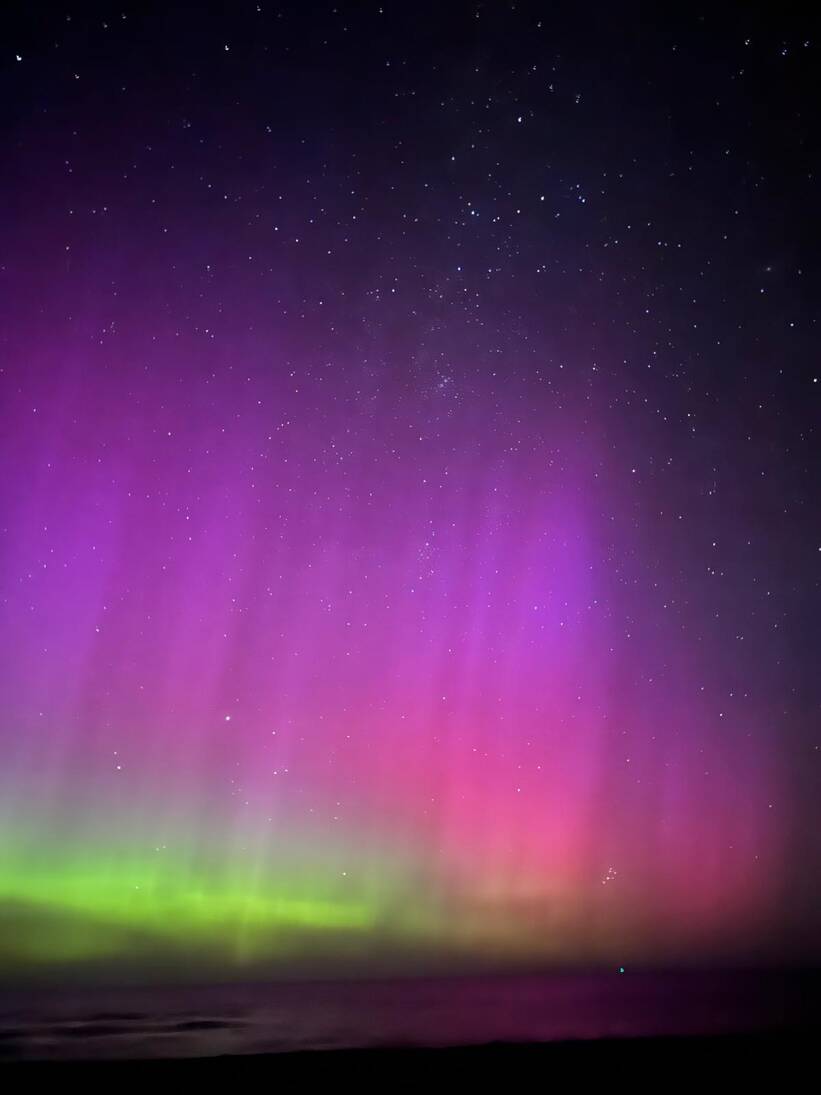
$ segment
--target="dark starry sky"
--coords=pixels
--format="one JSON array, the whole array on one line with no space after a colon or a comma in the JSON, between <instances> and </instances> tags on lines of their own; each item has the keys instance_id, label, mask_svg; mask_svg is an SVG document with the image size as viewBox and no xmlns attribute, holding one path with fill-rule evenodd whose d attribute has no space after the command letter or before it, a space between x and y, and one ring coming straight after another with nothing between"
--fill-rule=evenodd
<instances>
[{"instance_id":1,"label":"dark starry sky","mask_svg":"<svg viewBox=\"0 0 821 1095\"><path fill-rule=\"evenodd\" d=\"M385 939L403 919L376 883L384 857L407 864L383 890L418 895L431 944L450 946L445 908L475 913L480 948L540 950L529 934L547 913L568 956L638 954L648 932L652 954L719 953L737 924L747 947L768 957L819 954L819 443L819 21L783 7L485 3L235 4L5 5L0 20L0 390L3 398L3 748L14 790L2 815L9 848L93 849L101 816L116 830L165 841L197 879L200 835L232 860L271 867L288 891L329 893L323 879L361 849L358 877L334 898L375 904ZM272 812L302 848L323 849L332 820L351 827L297 879L265 826ZM611 915L588 895L603 881L624 893ZM665 929L671 907L700 925L695 937ZM274 724L287 747L261 774ZM191 681L219 680L193 702ZM155 827L157 787L170 806ZM226 711L241 737L224 736ZM284 770L294 790L270 782ZM641 771L627 787L624 763Z\"/></svg>"}]
</instances>

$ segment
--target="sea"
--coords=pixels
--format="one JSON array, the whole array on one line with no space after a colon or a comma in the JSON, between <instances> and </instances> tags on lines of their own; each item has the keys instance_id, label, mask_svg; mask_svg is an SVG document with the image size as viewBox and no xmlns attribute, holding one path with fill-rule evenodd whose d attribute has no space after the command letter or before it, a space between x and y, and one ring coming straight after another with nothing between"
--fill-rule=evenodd
<instances>
[{"instance_id":1,"label":"sea","mask_svg":"<svg viewBox=\"0 0 821 1095\"><path fill-rule=\"evenodd\" d=\"M0 989L0 1059L69 1061L199 1057L360 1048L468 1046L490 1043L536 1043L586 1039L688 1036L787 1031L817 1021L818 977L770 972L638 971L605 971L506 976L452 977L171 986Z\"/></svg>"}]
</instances>

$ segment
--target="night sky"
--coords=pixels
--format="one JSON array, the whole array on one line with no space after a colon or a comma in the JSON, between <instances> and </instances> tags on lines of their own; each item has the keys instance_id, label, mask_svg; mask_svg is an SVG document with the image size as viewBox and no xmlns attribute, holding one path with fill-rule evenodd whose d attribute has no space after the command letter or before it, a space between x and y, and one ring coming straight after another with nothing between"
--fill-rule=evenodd
<instances>
[{"instance_id":1,"label":"night sky","mask_svg":"<svg viewBox=\"0 0 821 1095\"><path fill-rule=\"evenodd\" d=\"M226 5L4 5L0 29L0 972L156 970L169 976L289 971L804 962L821 958L819 375L819 26L773 5L764 17L749 7L500 3L236 3Z\"/></svg>"}]
</instances>

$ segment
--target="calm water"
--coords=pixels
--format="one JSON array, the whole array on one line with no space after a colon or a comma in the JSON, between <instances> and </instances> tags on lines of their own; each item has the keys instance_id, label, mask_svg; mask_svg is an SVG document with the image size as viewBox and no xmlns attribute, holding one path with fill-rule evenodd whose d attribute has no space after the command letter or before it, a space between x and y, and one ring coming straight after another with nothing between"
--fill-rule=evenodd
<instances>
[{"instance_id":1,"label":"calm water","mask_svg":"<svg viewBox=\"0 0 821 1095\"><path fill-rule=\"evenodd\" d=\"M94 1059L197 1056L376 1046L464 1045L496 1041L544 1041L587 1038L709 1034L768 1029L808 1022L810 982L771 974L619 973L605 974L354 982L339 982L170 988L72 990L0 993L0 1056L9 1059Z\"/></svg>"}]
</instances>

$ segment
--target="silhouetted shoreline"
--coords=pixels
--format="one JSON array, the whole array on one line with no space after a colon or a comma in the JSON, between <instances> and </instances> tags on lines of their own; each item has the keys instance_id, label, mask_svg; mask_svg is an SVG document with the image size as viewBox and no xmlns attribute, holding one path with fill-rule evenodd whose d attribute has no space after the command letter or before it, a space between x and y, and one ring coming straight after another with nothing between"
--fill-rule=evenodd
<instances>
[{"instance_id":1,"label":"silhouetted shoreline","mask_svg":"<svg viewBox=\"0 0 821 1095\"><path fill-rule=\"evenodd\" d=\"M535 1080L543 1084L599 1078L621 1083L647 1079L668 1089L683 1081L712 1082L721 1076L753 1080L776 1074L785 1085L793 1070L798 1077L818 1045L817 1028L809 1025L801 1029L703 1037L630 1038L518 1044L498 1043L466 1047L434 1048L374 1048L186 1058L166 1058L107 1061L6 1061L0 1068L0 1074L26 1079L116 1083L121 1087L133 1083L210 1079L248 1081L324 1081L384 1085L425 1079L493 1082Z\"/></svg>"}]
</instances>

